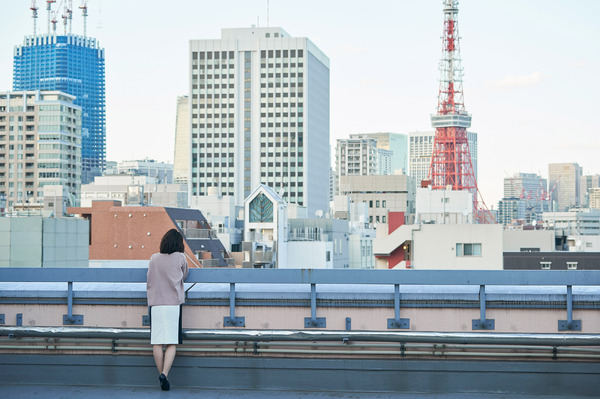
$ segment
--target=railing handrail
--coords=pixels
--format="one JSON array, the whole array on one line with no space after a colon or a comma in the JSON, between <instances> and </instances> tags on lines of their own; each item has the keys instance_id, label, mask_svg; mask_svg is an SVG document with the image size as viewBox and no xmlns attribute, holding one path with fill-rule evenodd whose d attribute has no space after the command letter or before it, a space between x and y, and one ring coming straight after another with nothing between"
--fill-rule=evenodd
<instances>
[{"instance_id":1,"label":"railing handrail","mask_svg":"<svg viewBox=\"0 0 600 399\"><path fill-rule=\"evenodd\" d=\"M282 341L341 341L346 340L374 342L433 343L462 344L532 345L563 346L598 346L600 342L600 334L527 333L465 332L372 331L302 330L266 330L184 329L183 338L187 340L231 341L259 341L263 342ZM10 336L14 338L37 337L68 338L150 339L150 330L146 328L81 327L38 327L0 326L0 336Z\"/></svg>"},{"instance_id":2,"label":"railing handrail","mask_svg":"<svg viewBox=\"0 0 600 399\"><path fill-rule=\"evenodd\" d=\"M334 270L312 269L191 269L186 283L223 283L262 284L321 284L432 285L460 285L559 286L600 286L600 270L529 270L525 271L483 270L470 271L462 270ZM127 283L146 283L147 269L141 268L0 268L0 282L70 282Z\"/></svg>"}]
</instances>

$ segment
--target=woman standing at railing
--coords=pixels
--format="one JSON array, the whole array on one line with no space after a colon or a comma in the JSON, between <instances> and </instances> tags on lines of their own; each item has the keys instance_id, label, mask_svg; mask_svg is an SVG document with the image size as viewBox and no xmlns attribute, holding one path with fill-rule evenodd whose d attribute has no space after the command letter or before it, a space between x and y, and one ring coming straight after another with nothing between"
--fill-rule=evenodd
<instances>
[{"instance_id":1,"label":"woman standing at railing","mask_svg":"<svg viewBox=\"0 0 600 399\"><path fill-rule=\"evenodd\" d=\"M160 252L152 255L149 264L147 278L147 298L150 309L151 341L155 363L160 374L159 381L162 390L170 390L170 384L167 378L176 354L176 344L182 344L182 321L181 316L184 299L184 281L188 274L188 266L184 253L183 236L175 229L171 229L163 237L160 244ZM163 345L167 346L163 354Z\"/></svg>"}]
</instances>

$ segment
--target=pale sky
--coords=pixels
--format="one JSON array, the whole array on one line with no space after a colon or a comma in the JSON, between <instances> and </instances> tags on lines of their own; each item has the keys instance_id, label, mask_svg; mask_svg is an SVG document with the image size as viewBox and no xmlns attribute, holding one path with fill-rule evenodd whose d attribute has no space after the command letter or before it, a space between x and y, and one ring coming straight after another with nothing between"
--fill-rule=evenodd
<instances>
[{"instance_id":1,"label":"pale sky","mask_svg":"<svg viewBox=\"0 0 600 399\"><path fill-rule=\"evenodd\" d=\"M98 38L106 54L107 160L141 159L147 157L161 161L173 161L176 97L188 93L188 47L190 39L219 39L222 28L268 26L280 26L293 36L310 38L331 60L331 143L352 133L430 131L430 115L436 111L443 21L442 0L375 0L369 1L342 0L296 1L270 0L267 15L267 0L202 1L198 0L89 0L88 35ZM600 174L600 50L600 1L596 0L461 0L459 16L466 110L472 114L472 130L479 135L478 185L488 206L496 208L503 191L503 178L518 172L538 173L547 178L548 163L579 162L585 174ZM0 91L12 89L12 48L33 31L29 0L3 0L0 15ZM83 24L78 0L74 0L73 33L82 34ZM38 32L47 32L46 1L39 0Z\"/></svg>"}]
</instances>

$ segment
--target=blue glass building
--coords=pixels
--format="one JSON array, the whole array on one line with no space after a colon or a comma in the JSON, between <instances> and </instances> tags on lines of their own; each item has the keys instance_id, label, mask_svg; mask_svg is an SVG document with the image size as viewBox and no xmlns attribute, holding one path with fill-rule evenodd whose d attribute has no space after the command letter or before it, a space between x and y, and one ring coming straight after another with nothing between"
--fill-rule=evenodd
<instances>
[{"instance_id":1,"label":"blue glass building","mask_svg":"<svg viewBox=\"0 0 600 399\"><path fill-rule=\"evenodd\" d=\"M105 52L96 39L69 34L65 35L46 34L26 37L22 45L15 46L13 70L13 91L30 90L58 90L76 96L74 103L82 108L82 184L90 183L96 175L100 175L105 166L106 156L105 87Z\"/></svg>"}]
</instances>

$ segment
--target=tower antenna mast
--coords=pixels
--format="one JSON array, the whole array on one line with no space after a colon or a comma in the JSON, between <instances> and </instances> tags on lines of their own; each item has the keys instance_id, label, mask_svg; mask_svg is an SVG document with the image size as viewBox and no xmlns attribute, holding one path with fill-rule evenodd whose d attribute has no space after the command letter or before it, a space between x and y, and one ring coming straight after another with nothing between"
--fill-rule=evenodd
<instances>
[{"instance_id":1,"label":"tower antenna mast","mask_svg":"<svg viewBox=\"0 0 600 399\"><path fill-rule=\"evenodd\" d=\"M431 188L439 190L451 189L468 191L472 194L474 219L479 223L495 223L494 219L484 203L478 188L471 159L467 130L471 125L471 115L465 111L462 80L463 72L461 63L458 28L458 0L444 0L444 22L442 55L440 63L440 81L438 99L437 114L431 116L432 127L436 129L431 163L429 172Z\"/></svg>"}]
</instances>

